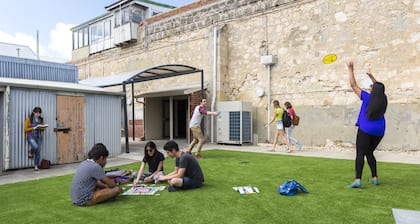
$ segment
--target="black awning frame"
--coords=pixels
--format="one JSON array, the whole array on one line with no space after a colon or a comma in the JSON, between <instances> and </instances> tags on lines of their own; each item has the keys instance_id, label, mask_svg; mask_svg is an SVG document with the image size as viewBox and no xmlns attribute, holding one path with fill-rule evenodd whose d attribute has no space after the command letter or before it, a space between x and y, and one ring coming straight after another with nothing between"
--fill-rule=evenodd
<instances>
[{"instance_id":1,"label":"black awning frame","mask_svg":"<svg viewBox=\"0 0 420 224\"><path fill-rule=\"evenodd\" d=\"M126 80L119 84L108 85L102 87L106 87L122 85L123 90L124 94L123 101L124 99L124 129L125 139L126 153L129 153L128 126L127 106L127 102L126 85L131 84L132 95L134 100L134 85L135 83L148 81L166 78L184 75L196 73L201 73L201 96L204 97L204 77L203 70L191 66L179 64L166 64L152 67L138 72ZM133 129L132 127L133 141L135 138L135 122L133 121ZM134 121L134 103L133 101L132 106L133 119Z\"/></svg>"}]
</instances>

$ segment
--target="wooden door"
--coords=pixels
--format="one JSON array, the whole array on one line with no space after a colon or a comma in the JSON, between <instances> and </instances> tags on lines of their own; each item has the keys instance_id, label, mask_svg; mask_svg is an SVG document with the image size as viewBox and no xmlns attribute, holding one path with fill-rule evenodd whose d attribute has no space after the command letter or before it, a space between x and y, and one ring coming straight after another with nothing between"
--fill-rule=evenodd
<instances>
[{"instance_id":1,"label":"wooden door","mask_svg":"<svg viewBox=\"0 0 420 224\"><path fill-rule=\"evenodd\" d=\"M85 149L84 151L85 143L85 118L84 114L85 108L85 100L83 96L57 96L57 109L56 126L54 130L57 136L57 164L78 162L85 159Z\"/></svg>"}]
</instances>

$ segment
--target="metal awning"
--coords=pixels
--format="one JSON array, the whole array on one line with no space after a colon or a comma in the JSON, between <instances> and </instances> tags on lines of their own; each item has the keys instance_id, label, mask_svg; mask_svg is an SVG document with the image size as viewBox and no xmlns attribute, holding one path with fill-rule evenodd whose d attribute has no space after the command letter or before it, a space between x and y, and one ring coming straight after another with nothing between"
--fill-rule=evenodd
<instances>
[{"instance_id":1,"label":"metal awning","mask_svg":"<svg viewBox=\"0 0 420 224\"><path fill-rule=\"evenodd\" d=\"M188 92L196 89L201 91L201 95L204 96L204 79L203 70L191 66L179 64L167 64L151 67L146 69L133 71L99 78L93 78L79 81L80 85L81 84L99 87L110 87L115 86L122 85L124 94L124 127L125 137L126 153L129 153L128 138L128 125L127 108L126 85L131 83L132 87L131 89L132 93L132 96L134 96L134 84L138 82L142 82L178 76L196 73L201 73L201 85L199 89L195 88L195 89L190 88L177 90L175 90L174 94L178 91ZM164 91L156 90L153 94L163 94L164 92L168 93L167 89ZM134 122L133 123L133 141L135 137L135 133ZM132 105L133 118L134 116L134 102Z\"/></svg>"},{"instance_id":2,"label":"metal awning","mask_svg":"<svg viewBox=\"0 0 420 224\"><path fill-rule=\"evenodd\" d=\"M167 88L164 90L157 90L144 92L138 95L135 95L134 98L138 98L155 97L175 96L180 95L185 95L193 93L201 90L201 86L199 85L187 85L189 86L184 86L172 88ZM203 89L207 88L207 84L205 84Z\"/></svg>"},{"instance_id":3,"label":"metal awning","mask_svg":"<svg viewBox=\"0 0 420 224\"><path fill-rule=\"evenodd\" d=\"M121 85L125 84L141 82L171 77L189 74L202 72L202 70L187 65L175 64L168 64L166 65L155 66L150 68L117 74L104 77L97 77L79 81L80 84L101 87L108 87Z\"/></svg>"}]
</instances>

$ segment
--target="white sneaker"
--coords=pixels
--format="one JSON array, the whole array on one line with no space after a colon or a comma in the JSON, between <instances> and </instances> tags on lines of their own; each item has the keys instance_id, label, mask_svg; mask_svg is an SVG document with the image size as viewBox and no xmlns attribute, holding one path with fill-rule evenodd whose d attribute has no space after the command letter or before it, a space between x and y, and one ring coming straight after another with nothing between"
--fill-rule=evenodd
<instances>
[{"instance_id":1,"label":"white sneaker","mask_svg":"<svg viewBox=\"0 0 420 224\"><path fill-rule=\"evenodd\" d=\"M301 150L301 149L303 145L302 143L297 143L297 149L300 150Z\"/></svg>"}]
</instances>

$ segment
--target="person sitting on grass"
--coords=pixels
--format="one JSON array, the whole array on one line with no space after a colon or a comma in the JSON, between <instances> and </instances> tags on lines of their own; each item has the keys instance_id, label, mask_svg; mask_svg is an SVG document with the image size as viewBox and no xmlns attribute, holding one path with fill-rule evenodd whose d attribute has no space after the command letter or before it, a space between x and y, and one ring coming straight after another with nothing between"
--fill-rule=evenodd
<instances>
[{"instance_id":1,"label":"person sitting on grass","mask_svg":"<svg viewBox=\"0 0 420 224\"><path fill-rule=\"evenodd\" d=\"M175 163L175 170L169 174L163 176L159 176L159 181L165 181L167 180L169 184L168 191L171 192L177 191L179 189L189 189L200 188L204 181L204 176L201 167L197 161L192 155L179 150L178 144L174 141L169 141L164 145L164 149L170 158L176 158Z\"/></svg>"},{"instance_id":2,"label":"person sitting on grass","mask_svg":"<svg viewBox=\"0 0 420 224\"><path fill-rule=\"evenodd\" d=\"M139 182L149 183L154 181L156 183L158 182L158 178L160 175L164 175L163 170L163 163L164 159L165 159L163 154L157 150L156 144L152 141L150 141L146 143L144 150L144 156L142 161L138 172L136 176L137 178L134 180L133 187L137 186ZM148 164L149 168L149 172L145 173L144 172L146 162Z\"/></svg>"},{"instance_id":3,"label":"person sitting on grass","mask_svg":"<svg viewBox=\"0 0 420 224\"><path fill-rule=\"evenodd\" d=\"M114 198L122 193L122 188L117 185L111 178L107 177L103 168L106 164L109 153L105 146L101 143L96 143L88 153L88 159L80 163L73 178L70 191L72 203L78 206L85 206L94 205Z\"/></svg>"}]
</instances>

